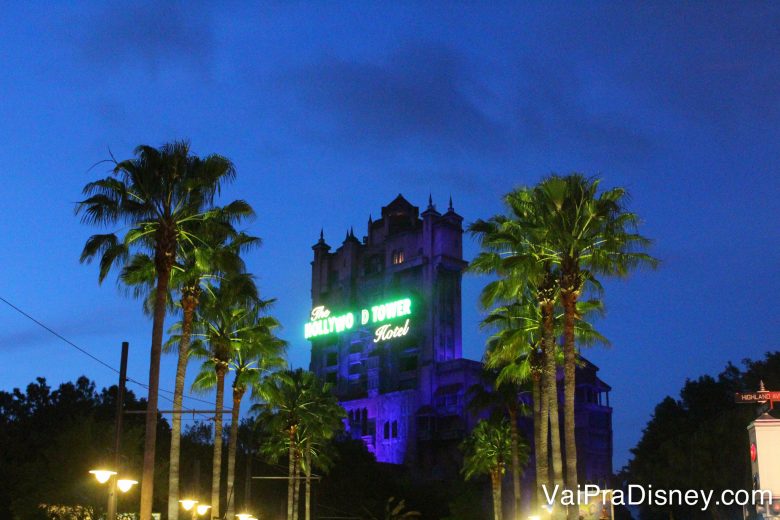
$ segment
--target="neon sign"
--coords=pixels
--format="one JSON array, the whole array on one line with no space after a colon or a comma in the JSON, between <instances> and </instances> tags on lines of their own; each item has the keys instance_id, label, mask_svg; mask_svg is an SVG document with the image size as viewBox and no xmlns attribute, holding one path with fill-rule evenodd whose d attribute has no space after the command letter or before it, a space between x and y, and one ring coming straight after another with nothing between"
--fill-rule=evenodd
<instances>
[{"instance_id":1,"label":"neon sign","mask_svg":"<svg viewBox=\"0 0 780 520\"><path fill-rule=\"evenodd\" d=\"M374 342L376 343L407 335L410 329L410 319L407 318L403 326L393 326L389 321L411 315L411 299L406 298L361 309L358 313L348 312L338 315L334 315L324 306L318 306L312 309L309 322L304 325L304 335L306 339L324 336L329 334L347 332L353 329L358 320L361 326L374 325L379 325L374 334Z\"/></svg>"}]
</instances>

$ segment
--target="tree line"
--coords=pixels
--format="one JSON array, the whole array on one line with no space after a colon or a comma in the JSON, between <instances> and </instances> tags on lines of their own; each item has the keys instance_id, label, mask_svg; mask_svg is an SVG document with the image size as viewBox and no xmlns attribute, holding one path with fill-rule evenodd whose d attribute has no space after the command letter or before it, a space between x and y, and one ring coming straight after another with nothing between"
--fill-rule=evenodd
<instances>
[{"instance_id":1,"label":"tree line","mask_svg":"<svg viewBox=\"0 0 780 520\"><path fill-rule=\"evenodd\" d=\"M413 518L400 496L422 506L427 518L437 518L447 510L448 487L421 488L403 472L378 463L362 442L340 435L337 427L325 442L312 430L320 419L312 420L308 413L323 387L312 386L311 374L300 371L285 373L273 382L279 393L281 414L264 403L257 403L258 409L238 423L235 485L231 494L226 485L228 454L223 452L221 475L221 501L236 500L238 512L251 511L261 518L285 517L289 483L282 480L250 480L251 475L287 476L289 447L284 441L289 424L297 424L293 460L299 461L299 502L305 510L307 503L313 517L342 516L381 520ZM42 377L22 388L0 393L0 518L43 520L92 520L106 517L106 487L98 484L88 472L96 466L109 466L113 458L113 441L117 386L97 390L94 383L82 375L77 381L63 383L52 389ZM187 414L180 440L181 496L208 501L213 469L214 421ZM145 419L141 414L126 415L122 438L122 470L132 476L140 474L143 462ZM168 492L169 450L173 435L169 419L158 417L155 492L152 510L165 512ZM139 492L119 493L119 513L137 512L140 505ZM146 409L146 401L129 389L124 397L127 410L138 411ZM222 437L230 441L227 430Z\"/></svg>"},{"instance_id":2,"label":"tree line","mask_svg":"<svg viewBox=\"0 0 780 520\"><path fill-rule=\"evenodd\" d=\"M658 489L698 489L713 490L716 497L725 490L751 489L752 481L747 427L761 409L765 410L767 406L736 404L733 397L736 392L753 392L759 389L762 382L770 389L780 388L780 351L773 351L756 360L744 359L740 366L730 363L716 376L705 375L686 381L677 398L668 396L657 405L638 443L631 451L632 457L618 475L618 485L640 484ZM754 518L755 511L750 507L745 511L739 506L712 503L707 511L684 505L641 505L639 512L640 520L656 520L676 518L705 519L743 518L744 511ZM780 417L779 410L773 410L773 417Z\"/></svg>"}]
</instances>

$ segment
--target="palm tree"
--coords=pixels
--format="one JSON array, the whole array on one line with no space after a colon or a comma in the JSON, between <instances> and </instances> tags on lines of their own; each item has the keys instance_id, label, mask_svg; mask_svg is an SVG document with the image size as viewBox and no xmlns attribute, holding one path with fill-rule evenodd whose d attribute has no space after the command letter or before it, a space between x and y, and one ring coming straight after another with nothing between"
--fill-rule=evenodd
<instances>
[{"instance_id":1,"label":"palm tree","mask_svg":"<svg viewBox=\"0 0 780 520\"><path fill-rule=\"evenodd\" d=\"M92 235L86 243L81 255L81 262L88 262L99 257L99 282L103 281L114 265L123 265L134 252L144 252L153 258L156 278L151 346L143 469L142 473L140 515L141 520L150 520L152 508L160 361L170 275L182 244L195 242L197 238L192 229L196 222L210 217L209 209L223 182L233 180L236 171L229 160L217 154L202 159L190 154L189 144L185 142L172 142L159 148L143 145L136 148L134 158L122 161L110 160L113 165L112 175L87 184L83 190L86 199L77 204L76 211L85 223L106 226L122 225L127 231L121 239L114 232ZM234 206L244 215L251 215L251 208L242 202Z\"/></svg>"},{"instance_id":2,"label":"palm tree","mask_svg":"<svg viewBox=\"0 0 780 520\"><path fill-rule=\"evenodd\" d=\"M501 384L497 380L498 372L485 370L483 374L484 382L475 384L467 390L468 407L474 412L488 410L495 414L497 411L502 417L505 413L509 421L511 445L511 467L513 487L514 514L517 519L521 510L521 479L522 469L527 462L527 453L521 453L521 445L525 443L519 431L518 422L520 416L528 414L528 410L521 399L520 395L522 391L521 385L514 381L505 380Z\"/></svg>"},{"instance_id":3,"label":"palm tree","mask_svg":"<svg viewBox=\"0 0 780 520\"><path fill-rule=\"evenodd\" d=\"M347 416L345 411L331 392L331 385L317 380L312 390L312 405L308 413L303 417L302 428L298 430L301 435L304 455L302 460L305 479L305 520L311 520L311 492L312 470L315 465L325 471L332 463L329 452L330 442L343 427L343 419Z\"/></svg>"},{"instance_id":4,"label":"palm tree","mask_svg":"<svg viewBox=\"0 0 780 520\"><path fill-rule=\"evenodd\" d=\"M530 300L526 291L523 295L523 300L498 306L492 309L481 325L485 328L494 328L498 330L488 339L484 360L485 366L488 370L498 371L495 377L495 383L498 387L505 386L516 389L526 385L530 382L532 398L536 478L539 485L535 486L534 498L537 504L541 502L541 488L542 476L549 474L547 457L548 451L547 436L541 437L542 426L541 383L544 367L543 352L540 345L541 329L541 321L538 307L534 301ZM519 495L519 475L513 468L513 481L515 493ZM513 467L515 463L515 446L513 441ZM515 501L515 509L519 512L519 501Z\"/></svg>"},{"instance_id":5,"label":"palm tree","mask_svg":"<svg viewBox=\"0 0 780 520\"><path fill-rule=\"evenodd\" d=\"M511 216L497 215L488 220L478 220L469 227L469 231L479 238L483 250L472 262L469 268L472 272L495 275L499 278L485 287L481 295L481 305L486 308L498 302L518 302L528 300L535 302L541 319L539 344L543 361L539 400L541 404L539 439L543 440L539 447L546 447L549 424L550 452L552 467L552 484L562 486L562 462L560 446L556 360L555 323L555 307L558 290L554 264L545 257L545 227L527 224L534 216L530 190L520 189L505 196L505 202L510 210ZM537 485L547 481L548 477L545 468L537 468L544 471L537 473ZM537 452L537 459L541 457L546 461L547 454Z\"/></svg>"},{"instance_id":6,"label":"palm tree","mask_svg":"<svg viewBox=\"0 0 780 520\"><path fill-rule=\"evenodd\" d=\"M262 380L272 371L284 367L286 362L283 356L287 343L276 337L273 331L279 327L279 322L273 317L260 315L258 307L246 317L245 329L240 333L241 341L234 341L232 358L229 362L229 369L235 373L232 389L231 425L228 448L227 491L227 518L233 518L235 511L235 492L234 487L240 411L241 401L248 388L254 393Z\"/></svg>"},{"instance_id":7,"label":"palm tree","mask_svg":"<svg viewBox=\"0 0 780 520\"><path fill-rule=\"evenodd\" d=\"M551 175L538 184L533 191L536 219L546 227L547 258L559 266L558 272L561 303L563 307L564 397L564 427L566 456L566 484L569 489L577 490L577 467L574 413L576 349L575 342L575 324L578 319L577 303L585 283L598 274L610 276L625 276L637 266L657 266L657 261L645 252L651 241L637 233L639 219L637 215L626 210L627 194L623 188L616 188L599 193L600 180L587 178L577 173L566 176ZM577 511L570 511L569 518L576 519Z\"/></svg>"},{"instance_id":8,"label":"palm tree","mask_svg":"<svg viewBox=\"0 0 780 520\"><path fill-rule=\"evenodd\" d=\"M531 379L534 425L534 439L537 482L536 491L536 504L542 504L542 477L548 473L548 462L543 454L547 454L547 435L542 435L541 381L545 366L544 353L541 347L542 316L538 306L525 296L523 301L494 307L482 323L483 327L491 327L499 329L489 338L484 358L486 368L498 371L495 381L497 385L524 385ZM590 345L597 343L608 345L608 340L599 333L585 318L603 312L603 305L598 299L577 302L579 320L575 327L575 334L579 343ZM561 324L560 312L556 317L555 323ZM556 336L560 333L560 325L555 332ZM559 355L556 364L562 361Z\"/></svg>"},{"instance_id":9,"label":"palm tree","mask_svg":"<svg viewBox=\"0 0 780 520\"><path fill-rule=\"evenodd\" d=\"M501 491L502 479L505 472L506 462L511 456L510 426L505 418L500 421L480 421L461 445L464 453L463 473L467 480L482 474L490 475L494 510L494 520L503 520Z\"/></svg>"},{"instance_id":10,"label":"palm tree","mask_svg":"<svg viewBox=\"0 0 780 520\"><path fill-rule=\"evenodd\" d=\"M222 444L224 396L225 379L234 352L241 343L247 342L258 325L248 318L254 313L272 303L258 299L256 287L251 275L241 274L222 280L219 286L208 285L205 292L206 298L201 303L195 317L193 337L197 338L192 344L193 355L205 360L192 386L194 390L201 392L216 389L216 401L211 501L212 510L215 515L220 515L220 490L222 466Z\"/></svg>"},{"instance_id":11,"label":"palm tree","mask_svg":"<svg viewBox=\"0 0 780 520\"><path fill-rule=\"evenodd\" d=\"M318 454L317 445L325 442L337 432L345 413L331 393L328 385L324 385L313 373L300 369L293 371L284 371L275 373L266 379L260 388L258 394L263 400L252 408L265 430L271 433L263 450L274 460L278 460L282 450L286 451L288 458L288 492L287 515L288 520L297 520L300 472L302 466L305 472L307 501L306 514L308 519L311 472L312 464Z\"/></svg>"},{"instance_id":12,"label":"palm tree","mask_svg":"<svg viewBox=\"0 0 780 520\"><path fill-rule=\"evenodd\" d=\"M232 213L232 207L215 208L209 212L216 216L199 223L199 244L187 244L181 248L181 257L173 267L169 287L180 295L177 306L182 312L182 320L171 328L178 333L170 336L164 347L164 351L169 352L176 349L178 356L174 390L169 470L168 519L178 520L180 471L181 419L186 371L190 353L192 326L202 291L207 283L217 281L225 275L242 273L245 267L240 254L260 243L260 239L236 231L232 223L235 219ZM145 309L150 314L154 299L154 262L148 255L140 253L133 256L121 271L120 278L125 285L132 287L135 296L146 296Z\"/></svg>"}]
</instances>

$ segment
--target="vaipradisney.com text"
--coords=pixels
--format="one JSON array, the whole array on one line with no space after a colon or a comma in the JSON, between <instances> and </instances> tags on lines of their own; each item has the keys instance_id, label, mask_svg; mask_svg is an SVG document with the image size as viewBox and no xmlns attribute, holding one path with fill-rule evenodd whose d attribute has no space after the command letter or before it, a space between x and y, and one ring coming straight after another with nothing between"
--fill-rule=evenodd
<instances>
[{"instance_id":1,"label":"vaipradisney.com text","mask_svg":"<svg viewBox=\"0 0 780 520\"><path fill-rule=\"evenodd\" d=\"M557 485L550 489L547 485L542 486L545 499L549 506L559 503L564 506L585 505L596 502L617 505L682 506L699 507L703 512L713 505L719 506L768 505L772 505L772 494L770 490L724 490L718 494L715 490L692 489L687 490L655 488L651 485L645 486L637 484L629 484L625 490L620 489L608 490L595 485L578 486L577 491L565 489Z\"/></svg>"}]
</instances>

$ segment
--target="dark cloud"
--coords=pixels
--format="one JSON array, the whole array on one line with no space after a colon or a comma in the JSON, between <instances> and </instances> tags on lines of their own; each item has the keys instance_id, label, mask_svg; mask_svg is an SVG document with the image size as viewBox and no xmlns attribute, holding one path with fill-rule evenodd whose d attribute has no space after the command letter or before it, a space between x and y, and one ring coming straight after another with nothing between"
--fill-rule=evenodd
<instances>
[{"instance_id":1,"label":"dark cloud","mask_svg":"<svg viewBox=\"0 0 780 520\"><path fill-rule=\"evenodd\" d=\"M720 126L737 126L759 119L780 117L780 23L780 4L768 2L679 2L609 3L598 9L584 8L576 13L567 12L554 19L558 29L550 40L560 54L569 54L584 62L597 60L609 70L614 84L634 93L660 109L669 109L694 121Z\"/></svg>"},{"instance_id":2,"label":"dark cloud","mask_svg":"<svg viewBox=\"0 0 780 520\"><path fill-rule=\"evenodd\" d=\"M670 9L645 9L644 13L655 16L645 30L656 44L643 46L635 45L635 66L625 72L631 80L659 90L664 100L686 114L710 123L723 124L739 124L761 117L777 117L780 113L780 13L777 4L758 2L733 3L714 5L695 3L670 4ZM659 61L658 48L664 51Z\"/></svg>"},{"instance_id":3,"label":"dark cloud","mask_svg":"<svg viewBox=\"0 0 780 520\"><path fill-rule=\"evenodd\" d=\"M482 113L465 92L472 79L462 56L448 47L418 44L407 46L380 63L350 60L330 57L304 68L291 77L307 106L331 118L347 136L374 141L388 140L413 142L423 139L429 144L437 145L496 148L505 142L505 128Z\"/></svg>"},{"instance_id":4,"label":"dark cloud","mask_svg":"<svg viewBox=\"0 0 780 520\"><path fill-rule=\"evenodd\" d=\"M89 336L101 335L114 332L126 324L126 320L122 313L126 314L126 308L119 305L97 308L87 314L83 314L47 323L56 332L72 340ZM31 323L27 326L20 327L13 331L0 335L0 352L6 352L44 345L60 345L64 348L71 348L44 328Z\"/></svg>"},{"instance_id":5,"label":"dark cloud","mask_svg":"<svg viewBox=\"0 0 780 520\"><path fill-rule=\"evenodd\" d=\"M110 3L88 18L78 40L79 48L89 61L96 65L112 68L122 65L141 65L154 75L170 67L182 66L193 67L202 72L209 62L214 40L207 10L192 3L180 2L152 2Z\"/></svg>"},{"instance_id":6,"label":"dark cloud","mask_svg":"<svg viewBox=\"0 0 780 520\"><path fill-rule=\"evenodd\" d=\"M627 160L643 159L650 155L656 145L652 137L642 130L638 121L632 121L629 115L587 101L590 86L579 79L574 65L561 60L541 62L530 58L525 60L520 68L518 91L518 105L516 121L520 140L528 147L545 150L575 150L588 157L603 161L609 158L620 161Z\"/></svg>"},{"instance_id":7,"label":"dark cloud","mask_svg":"<svg viewBox=\"0 0 780 520\"><path fill-rule=\"evenodd\" d=\"M504 157L518 156L528 152L548 152L577 150L591 158L603 160L606 156L619 161L646 158L655 148L654 140L630 121L624 113L596 109L587 101L589 84L578 79L574 65L561 60L540 60L523 51L519 52L522 65L511 80L509 90L494 95L489 87L494 75L503 76L507 71L472 64L459 52L447 46L417 44L405 47L378 63L330 57L304 68L292 76L294 86L318 123L331 122L343 135L348 145L390 143L404 146L408 153L441 151L439 155L447 163L453 150L462 159L476 151L483 156Z\"/></svg>"}]
</instances>

